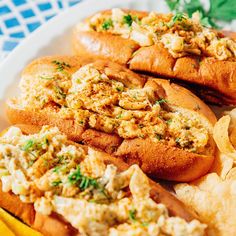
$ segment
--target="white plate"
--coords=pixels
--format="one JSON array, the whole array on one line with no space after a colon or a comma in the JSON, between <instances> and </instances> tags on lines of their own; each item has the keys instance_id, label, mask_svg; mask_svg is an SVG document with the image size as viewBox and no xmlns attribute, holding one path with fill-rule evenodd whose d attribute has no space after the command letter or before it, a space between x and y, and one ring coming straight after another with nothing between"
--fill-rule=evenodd
<instances>
[{"instance_id":1,"label":"white plate","mask_svg":"<svg viewBox=\"0 0 236 236\"><path fill-rule=\"evenodd\" d=\"M156 1L152 0L144 0L140 1L130 0L86 0L83 2L78 4L74 7L67 10L54 18L34 32L17 47L0 66L0 105L2 109L0 111L0 131L9 125L4 112L4 105L7 98L12 97L18 93L17 85L18 85L20 78L20 74L24 67L33 59L41 56L57 54L71 54L70 41L71 30L73 26L84 18L100 10L117 7L130 8L140 10L155 10L161 12L167 12L168 8L163 0Z\"/></svg>"},{"instance_id":2,"label":"white plate","mask_svg":"<svg viewBox=\"0 0 236 236\"><path fill-rule=\"evenodd\" d=\"M100 10L118 7L149 11L153 10L164 13L168 12L168 8L164 0L123 0L84 0L84 2L78 4L74 7L67 10L63 13L57 16L34 32L17 47L0 66L0 105L2 109L0 109L0 131L9 125L4 112L4 107L6 99L15 96L18 92L17 88L20 78L20 73L27 64L35 58L47 55L60 54L71 54L70 43L71 30L75 24L84 18Z\"/></svg>"}]
</instances>

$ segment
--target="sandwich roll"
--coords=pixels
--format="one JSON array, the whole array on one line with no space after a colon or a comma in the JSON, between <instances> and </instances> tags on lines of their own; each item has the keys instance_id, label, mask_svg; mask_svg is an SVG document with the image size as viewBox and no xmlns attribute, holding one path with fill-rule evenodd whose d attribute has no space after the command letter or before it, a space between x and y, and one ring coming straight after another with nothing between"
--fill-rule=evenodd
<instances>
[{"instance_id":1,"label":"sandwich roll","mask_svg":"<svg viewBox=\"0 0 236 236\"><path fill-rule=\"evenodd\" d=\"M181 233L199 236L204 235L206 226L198 221L193 213L189 212L182 203L158 184L150 180L137 165L129 166L120 160L107 154L70 141L55 127L45 126L37 133L28 135L23 133L19 127L11 126L0 138L0 206L11 213L30 226L46 236L58 235L63 236L85 236L128 235L132 234L153 235L177 235Z\"/></svg>"},{"instance_id":2,"label":"sandwich roll","mask_svg":"<svg viewBox=\"0 0 236 236\"><path fill-rule=\"evenodd\" d=\"M7 106L7 113L11 124L23 124L28 130L45 125L51 125L56 126L72 140L77 142L81 142L106 152L131 164L136 163L149 175L156 178L179 181L190 181L204 175L209 169L214 161L215 145L212 135L212 130L216 119L209 107L189 91L168 81L139 75L120 65L115 63L99 60L89 63L81 57L58 57L54 56L38 59L27 66L22 75L20 83L21 93L19 97L9 100Z\"/></svg>"},{"instance_id":3,"label":"sandwich roll","mask_svg":"<svg viewBox=\"0 0 236 236\"><path fill-rule=\"evenodd\" d=\"M199 15L195 13L191 18L182 13L172 14L160 14L153 12L140 12L131 10L113 9L111 10L99 12L80 23L74 28L72 41L75 52L79 55L88 55L103 58L123 64L132 70L153 75L176 80L192 88L199 87L194 90L204 97L206 101L217 104L236 105L236 48L235 33L231 32L219 32L215 30L207 28L201 25Z\"/></svg>"}]
</instances>

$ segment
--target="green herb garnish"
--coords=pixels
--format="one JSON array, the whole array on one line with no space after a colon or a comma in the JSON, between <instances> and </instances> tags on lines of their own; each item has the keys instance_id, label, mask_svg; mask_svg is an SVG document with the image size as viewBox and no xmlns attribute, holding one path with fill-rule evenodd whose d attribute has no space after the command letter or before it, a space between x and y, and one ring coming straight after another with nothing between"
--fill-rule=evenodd
<instances>
[{"instance_id":1,"label":"green herb garnish","mask_svg":"<svg viewBox=\"0 0 236 236\"><path fill-rule=\"evenodd\" d=\"M109 20L104 21L102 25L102 29L106 30L110 29L113 25L113 21L111 19L107 19Z\"/></svg>"},{"instance_id":2,"label":"green herb garnish","mask_svg":"<svg viewBox=\"0 0 236 236\"><path fill-rule=\"evenodd\" d=\"M56 166L53 170L53 172L58 173L60 168L62 167L60 166Z\"/></svg>"},{"instance_id":3,"label":"green herb garnish","mask_svg":"<svg viewBox=\"0 0 236 236\"><path fill-rule=\"evenodd\" d=\"M133 19L131 15L130 14L126 14L128 15L123 16L123 22L126 24L130 27L132 25Z\"/></svg>"},{"instance_id":4,"label":"green herb garnish","mask_svg":"<svg viewBox=\"0 0 236 236\"><path fill-rule=\"evenodd\" d=\"M209 11L205 10L200 0L183 0L185 1L177 0L166 0L166 2L170 9L175 12L179 12L182 11L187 13L190 18L194 12L198 11L200 14L200 20L202 25L206 27L208 27L219 28L219 27L216 23L217 20L226 21L231 21L235 19L236 19L236 1L234 0L209 0L210 6Z\"/></svg>"},{"instance_id":5,"label":"green herb garnish","mask_svg":"<svg viewBox=\"0 0 236 236\"><path fill-rule=\"evenodd\" d=\"M35 160L30 160L28 164L29 168L30 167L34 164Z\"/></svg>"},{"instance_id":6,"label":"green herb garnish","mask_svg":"<svg viewBox=\"0 0 236 236\"><path fill-rule=\"evenodd\" d=\"M86 176L82 175L80 168L80 166L78 165L76 170L71 174L68 177L69 182L77 186L82 190L84 190L90 187L97 188L99 187L97 180Z\"/></svg>"},{"instance_id":7,"label":"green herb garnish","mask_svg":"<svg viewBox=\"0 0 236 236\"><path fill-rule=\"evenodd\" d=\"M66 98L66 94L63 92L62 88L61 88L58 86L54 86L55 93L56 92L59 96L60 98L65 99Z\"/></svg>"},{"instance_id":8,"label":"green herb garnish","mask_svg":"<svg viewBox=\"0 0 236 236\"><path fill-rule=\"evenodd\" d=\"M59 186L60 182L61 183L63 182L60 180L56 180L58 181L54 181L52 182L52 186L55 186L53 187Z\"/></svg>"},{"instance_id":9,"label":"green herb garnish","mask_svg":"<svg viewBox=\"0 0 236 236\"><path fill-rule=\"evenodd\" d=\"M173 119L168 119L170 120L166 120L166 122L169 126L171 124L172 120Z\"/></svg>"},{"instance_id":10,"label":"green herb garnish","mask_svg":"<svg viewBox=\"0 0 236 236\"><path fill-rule=\"evenodd\" d=\"M47 80L53 80L54 79L53 75L52 77L44 76L40 76L40 79Z\"/></svg>"},{"instance_id":11,"label":"green herb garnish","mask_svg":"<svg viewBox=\"0 0 236 236\"><path fill-rule=\"evenodd\" d=\"M162 135L158 134L156 134L155 137L156 138L159 140L163 139L162 138Z\"/></svg>"},{"instance_id":12,"label":"green herb garnish","mask_svg":"<svg viewBox=\"0 0 236 236\"><path fill-rule=\"evenodd\" d=\"M168 28L171 28L175 23L179 22L183 23L183 21L187 19L185 14L183 13L176 13L172 18L170 22L166 24Z\"/></svg>"},{"instance_id":13,"label":"green herb garnish","mask_svg":"<svg viewBox=\"0 0 236 236\"><path fill-rule=\"evenodd\" d=\"M82 119L81 121L80 119L79 124L84 125L84 121Z\"/></svg>"},{"instance_id":14,"label":"green herb garnish","mask_svg":"<svg viewBox=\"0 0 236 236\"><path fill-rule=\"evenodd\" d=\"M115 119L120 119L122 117L122 113L121 113L115 117L117 118Z\"/></svg>"},{"instance_id":15,"label":"green herb garnish","mask_svg":"<svg viewBox=\"0 0 236 236\"><path fill-rule=\"evenodd\" d=\"M178 136L175 140L176 143L179 144L180 138Z\"/></svg>"},{"instance_id":16,"label":"green herb garnish","mask_svg":"<svg viewBox=\"0 0 236 236\"><path fill-rule=\"evenodd\" d=\"M59 155L58 157L57 155L58 161L58 163L61 164L63 162L64 158L64 156L63 155Z\"/></svg>"},{"instance_id":17,"label":"green herb garnish","mask_svg":"<svg viewBox=\"0 0 236 236\"><path fill-rule=\"evenodd\" d=\"M123 90L122 86L120 89L120 87L116 87L116 89L118 92L122 92Z\"/></svg>"},{"instance_id":18,"label":"green herb garnish","mask_svg":"<svg viewBox=\"0 0 236 236\"><path fill-rule=\"evenodd\" d=\"M132 221L136 221L136 218L137 210L135 209L131 210L129 212L129 219Z\"/></svg>"},{"instance_id":19,"label":"green herb garnish","mask_svg":"<svg viewBox=\"0 0 236 236\"><path fill-rule=\"evenodd\" d=\"M28 140L22 148L22 150L28 152L31 148L32 150L32 146L33 147L35 143L34 140Z\"/></svg>"},{"instance_id":20,"label":"green herb garnish","mask_svg":"<svg viewBox=\"0 0 236 236\"><path fill-rule=\"evenodd\" d=\"M162 98L162 99L157 100L155 103L156 104L168 103L167 102L167 100Z\"/></svg>"},{"instance_id":21,"label":"green herb garnish","mask_svg":"<svg viewBox=\"0 0 236 236\"><path fill-rule=\"evenodd\" d=\"M68 63L62 62L55 60L51 62L57 66L57 68L56 66L57 71L62 72L67 66L67 68L71 68L71 67Z\"/></svg>"}]
</instances>

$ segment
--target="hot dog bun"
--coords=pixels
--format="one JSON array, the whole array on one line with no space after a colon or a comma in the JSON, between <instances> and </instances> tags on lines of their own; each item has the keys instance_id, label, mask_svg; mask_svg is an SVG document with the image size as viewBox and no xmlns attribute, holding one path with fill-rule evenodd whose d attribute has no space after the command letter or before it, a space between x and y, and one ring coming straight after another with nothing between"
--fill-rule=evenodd
<instances>
[{"instance_id":1,"label":"hot dog bun","mask_svg":"<svg viewBox=\"0 0 236 236\"><path fill-rule=\"evenodd\" d=\"M57 213L53 212L49 215L44 214L35 209L33 203L25 203L20 199L19 195L15 194L11 191L3 190L3 185L0 180L0 206L17 217L25 223L37 230L41 232L43 235L48 236L58 235L61 236L77 236L81 235L78 230L71 225L64 217L64 216ZM189 222L198 218L195 214L189 211L184 205L184 204L177 199L160 185L152 180L148 180L150 185L150 197L157 203L161 203L165 205L168 209L170 216L176 216L181 218ZM71 146L72 145L78 149L84 150L87 159L90 155L95 155L100 159L99 163L102 163L107 166L112 165L117 166L118 172L122 172L126 171L129 167L126 163L105 153L93 150L88 151L88 147L69 141L62 141L66 143L64 143L59 145ZM6 137L6 140L17 140L19 133L14 127ZM25 132L27 130L34 134L38 127L28 126L21 125L22 132ZM42 135L49 135L50 129L44 127L44 131L47 131ZM53 141L47 136L48 140L48 144ZM55 137L61 134L57 133L53 135ZM36 140L36 135L32 137ZM1 134L4 135L7 131ZM13 133L16 131L17 135ZM49 173L50 169L47 170ZM47 175L46 171L44 174ZM8 130L12 129L10 127ZM54 131L51 132L55 132L55 128ZM8 141L4 141L5 143ZM40 156L37 158L41 158Z\"/></svg>"},{"instance_id":2,"label":"hot dog bun","mask_svg":"<svg viewBox=\"0 0 236 236\"><path fill-rule=\"evenodd\" d=\"M83 70L88 67L81 67L82 65L89 66L90 70L98 71L115 83L119 82L119 86L123 84L125 91L149 91L151 100L155 98L158 102L152 101L153 105L171 115L180 114L187 120L182 122L187 122L191 120L191 125L198 124L205 130L207 142L202 149L196 152L190 151L175 144L173 140L167 142L167 136L156 135L154 139L149 133L131 136L130 132L125 131L131 124L124 125L124 129L107 130L106 125L102 127L102 120L97 119L95 123L82 125L72 117L66 117L61 113L62 109L61 105L55 102L50 101L41 108L36 105L23 107L20 98L9 100L6 108L9 119L12 124L23 124L29 127L40 127L47 124L56 126L72 140L78 142L83 142L124 160L128 163L138 163L151 177L179 181L190 181L204 175L209 169L214 159L215 147L212 137L212 127L216 120L215 116L211 110L198 98L189 91L184 88L165 80L155 79L148 77L143 77L117 64L100 60L89 65L80 57L59 57L55 56L38 59L27 66L22 75L21 85L27 85L24 89L30 88L30 92L27 96L35 93L34 88L34 83L41 83L40 73L49 77L58 76L53 61L59 61L69 65L68 70L64 69L63 75L57 81L57 83L67 78L70 84L72 74L80 68ZM124 112L135 113L138 117L149 110L130 110L130 107L122 110ZM172 123L172 118L169 121L159 120L163 126L167 127L168 122ZM100 115L100 111L90 113L88 120L96 114ZM131 104L132 108L142 103L136 103L136 97ZM146 132L136 130L147 126L140 124L134 131L141 132ZM191 127L186 127L191 131L180 130L175 132L193 132ZM118 122L127 122L118 117L113 121ZM196 128L196 132L201 132L200 128ZM122 106L128 106L126 101ZM30 86L26 83L30 80ZM179 137L177 134L176 138L178 141ZM82 82L81 75L78 75ZM156 119L157 115L151 119ZM202 139L201 134L198 138ZM87 74L87 68L84 73ZM194 140L190 142L199 142ZM123 96L127 96L125 92ZM65 72L67 77L64 76Z\"/></svg>"},{"instance_id":3,"label":"hot dog bun","mask_svg":"<svg viewBox=\"0 0 236 236\"><path fill-rule=\"evenodd\" d=\"M208 55L198 55L190 53L181 57L177 56L176 58L172 55L162 42L158 41L153 44L143 46L139 43L129 37L127 32L124 37L120 35L127 31L126 25L120 19L126 30L124 31L120 30L121 34L113 32L108 28L113 26L101 25L106 28L98 28L98 31L89 29L89 23L95 29L100 24L102 20L111 17L111 11L103 11L86 19L84 24L79 23L73 32L72 43L76 54L81 55L88 55L108 59L125 65L132 70L153 75L171 79L175 79L180 82L184 82L185 85L190 87L207 101L218 105L223 104L236 104L236 78L235 41L230 41L234 44L231 58L221 60ZM129 24L133 23L130 17L131 15L134 22L135 17L140 20L144 17L147 17L149 13L139 12L131 10L122 10L131 21ZM160 14L153 17L159 18L161 23L166 24L171 31L176 25L166 20L170 18L170 14ZM222 38L226 36L235 39L235 33L225 32L216 33ZM152 26L151 13L146 24ZM122 13L118 12L114 17L117 21ZM183 26L182 32L185 30L187 35L190 30ZM145 30L142 36L146 37L148 34ZM122 25L114 30L118 31ZM180 23L186 18L181 18ZM144 39L140 36L141 43ZM214 51L219 46L214 46ZM199 86L198 88L194 90L195 86Z\"/></svg>"}]
</instances>

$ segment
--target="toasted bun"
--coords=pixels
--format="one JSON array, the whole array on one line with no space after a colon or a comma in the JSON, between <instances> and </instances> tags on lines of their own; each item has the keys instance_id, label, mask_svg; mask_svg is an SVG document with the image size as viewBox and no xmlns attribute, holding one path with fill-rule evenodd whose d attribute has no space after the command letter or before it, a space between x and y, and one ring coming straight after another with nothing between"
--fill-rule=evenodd
<instances>
[{"instance_id":1,"label":"toasted bun","mask_svg":"<svg viewBox=\"0 0 236 236\"><path fill-rule=\"evenodd\" d=\"M46 236L52 236L56 235L61 236L74 236L78 235L79 236L78 231L71 226L71 225L64 221L63 220L62 218L55 214L53 214L50 216L46 216L42 215L39 213L35 212L33 204L25 203L22 202L19 197L15 195L11 192L3 192L2 189L2 185L0 180L0 206L17 217L21 220L28 225L44 234Z\"/></svg>"},{"instance_id":2,"label":"toasted bun","mask_svg":"<svg viewBox=\"0 0 236 236\"><path fill-rule=\"evenodd\" d=\"M110 60L126 65L129 68L133 70L167 78L179 80L188 86L194 84L201 87L195 91L207 101L216 104L236 105L236 61L222 61L208 57L208 58L192 56L186 56L181 58L175 59L161 43L145 47L141 47L134 41L130 39L125 39L118 35L112 35L111 33L90 31L82 31L79 27L75 27L72 38L72 42L75 53L81 55L93 56ZM129 10L129 12L141 17L146 16L148 13ZM235 38L235 33L231 32L223 31L221 36L227 36ZM104 12L100 14L109 14L109 10ZM84 20L88 21L91 17ZM210 90L210 92L206 91L203 90ZM192 87L194 91L194 85Z\"/></svg>"},{"instance_id":3,"label":"toasted bun","mask_svg":"<svg viewBox=\"0 0 236 236\"><path fill-rule=\"evenodd\" d=\"M63 216L53 213L50 215L43 215L40 213L35 211L33 204L29 203L23 203L18 196L10 192L3 192L2 187L1 180L0 182L0 206L17 217L25 223L33 228L37 230L46 236L52 236L56 235L61 236L78 236L80 235L77 229L76 229L69 223L64 220ZM158 203L162 203L168 208L170 216L177 216L182 218L189 222L190 221L197 218L196 213L191 212L186 208L184 204L166 190L159 184L149 179L151 187L150 195L153 200ZM97 155L103 160L105 164L113 164L117 167L119 171L125 171L129 166L121 160L113 157L105 153L97 152ZM30 130L30 133L34 133L39 128L37 127L21 125L22 131ZM80 145L79 146L87 150L87 146ZM78 145L78 144L70 142L70 144L78 146Z\"/></svg>"},{"instance_id":4,"label":"toasted bun","mask_svg":"<svg viewBox=\"0 0 236 236\"><path fill-rule=\"evenodd\" d=\"M65 119L58 114L58 108L48 107L41 110L29 109L23 109L16 103L18 101L10 100L6 108L7 114L12 124L24 124L27 128L26 132L30 132L35 127L40 127L47 124L56 126L72 140L76 142L82 142L113 155L124 160L130 164L137 163L152 177L178 181L190 181L203 175L209 170L214 159L215 145L212 140L201 155L170 146L159 142L155 143L142 139L125 140L115 134L106 133L92 129L86 129L81 126L72 119ZM183 111L196 115L211 130L213 125L216 121L215 116L207 105L189 91L177 85L165 80L143 77L117 64L100 60L93 63L94 67L103 72L109 77L122 82L129 88L139 88L151 86L155 88L158 93L170 103L181 109L186 109ZM60 60L57 56L38 59L27 66L23 73L23 76L34 77L39 70L52 69L49 65L52 60ZM62 60L72 65L70 69L72 73L84 64L84 60L78 57L78 64L76 64L76 57L66 57Z\"/></svg>"}]
</instances>

